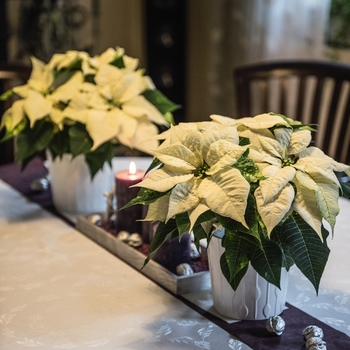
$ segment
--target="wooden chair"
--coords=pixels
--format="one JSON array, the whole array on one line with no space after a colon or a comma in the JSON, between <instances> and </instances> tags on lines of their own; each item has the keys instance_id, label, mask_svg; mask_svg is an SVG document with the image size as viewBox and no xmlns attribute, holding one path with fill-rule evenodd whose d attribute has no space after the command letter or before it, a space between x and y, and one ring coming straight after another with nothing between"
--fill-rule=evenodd
<instances>
[{"instance_id":1,"label":"wooden chair","mask_svg":"<svg viewBox=\"0 0 350 350\"><path fill-rule=\"evenodd\" d=\"M323 150L326 154L343 163L350 164L350 65L330 61L310 60L294 60L292 61L274 61L241 66L234 69L234 78L237 101L237 109L239 117L250 116L267 112L281 113L292 119L300 120L304 123L318 124L318 131L314 136L315 145Z\"/></svg>"},{"instance_id":2,"label":"wooden chair","mask_svg":"<svg viewBox=\"0 0 350 350\"><path fill-rule=\"evenodd\" d=\"M0 95L4 92L12 88L12 87L24 84L30 76L31 68L26 66L16 65L0 62ZM14 161L14 144L12 140L0 144L0 164L10 163ZM10 107L13 101L11 98L5 101L0 101L0 124L4 111ZM0 132L0 139L3 137L4 131Z\"/></svg>"}]
</instances>

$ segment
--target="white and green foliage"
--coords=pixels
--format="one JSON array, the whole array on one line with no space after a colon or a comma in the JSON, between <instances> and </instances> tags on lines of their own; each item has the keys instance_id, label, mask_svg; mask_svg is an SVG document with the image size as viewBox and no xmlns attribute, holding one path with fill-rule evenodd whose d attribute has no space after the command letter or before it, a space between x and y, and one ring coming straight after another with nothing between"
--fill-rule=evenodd
<instances>
[{"instance_id":1,"label":"white and green foliage","mask_svg":"<svg viewBox=\"0 0 350 350\"><path fill-rule=\"evenodd\" d=\"M139 195L126 206L141 204L150 206L145 221L160 222L151 246L151 252L145 263L149 261L161 245L169 238L179 237L192 231L197 243L205 237L209 242L215 231L225 229L222 244L225 250L221 258L221 269L233 289L237 288L250 263L257 272L269 282L279 287L281 268L289 269L294 263L311 282L317 291L329 253L327 242L328 233L321 222L325 219L333 230L339 209L338 202L339 193L349 194L347 185L339 183L334 171L350 173L350 167L335 161L315 147L310 147L312 127L279 115L268 113L249 118L233 119L216 115L211 116L212 122L182 123L172 127L156 138L165 140L154 153L154 161L143 181L134 186L141 187Z\"/></svg>"},{"instance_id":2,"label":"white and green foliage","mask_svg":"<svg viewBox=\"0 0 350 350\"><path fill-rule=\"evenodd\" d=\"M69 51L63 54L55 54L47 64L32 56L32 71L29 79L25 85L16 87L0 96L3 101L13 95L18 98L4 114L1 127L7 128L2 142L17 136L16 161L22 161L23 169L29 161L44 149L49 149L54 158L70 152L73 157L83 154L93 177L106 161L110 163L116 146L122 145L152 154L158 143L153 137L173 123L172 114L179 106L168 100L154 85L150 77L144 75L144 71L138 68L138 60L127 56L122 48L114 49L110 48L98 56L90 57L87 53L78 51Z\"/></svg>"}]
</instances>

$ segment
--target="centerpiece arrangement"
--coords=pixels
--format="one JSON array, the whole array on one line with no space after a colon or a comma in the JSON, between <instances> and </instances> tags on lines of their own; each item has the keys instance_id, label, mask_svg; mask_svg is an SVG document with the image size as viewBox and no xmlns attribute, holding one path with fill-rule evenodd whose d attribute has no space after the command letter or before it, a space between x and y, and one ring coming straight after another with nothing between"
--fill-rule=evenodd
<instances>
[{"instance_id":1,"label":"centerpiece arrangement","mask_svg":"<svg viewBox=\"0 0 350 350\"><path fill-rule=\"evenodd\" d=\"M53 162L66 157L69 161L80 158L82 163L86 163L91 177L92 178L111 161L117 148L122 145L148 154L159 145L152 137L165 130L173 121L172 114L179 106L168 100L154 85L150 77L144 75L144 70L139 68L138 59L127 56L122 48L108 49L100 55L90 57L86 52L74 51L55 54L47 64L32 56L32 72L27 83L4 93L0 98L4 100L14 95L17 99L3 115L1 127L7 129L2 142L16 137L16 148L15 161L21 161L24 169L29 161L44 150L48 150Z\"/></svg>"},{"instance_id":2,"label":"centerpiece arrangement","mask_svg":"<svg viewBox=\"0 0 350 350\"><path fill-rule=\"evenodd\" d=\"M350 167L337 162L323 153L320 149L310 146L312 127L278 114L269 113L241 119L233 119L216 115L211 116L211 122L182 123L173 127L156 137L165 141L154 151L154 159L146 177L135 186L141 187L138 196L127 205L141 204L150 206L144 220L160 222L150 247L151 252L145 263L149 261L163 243L171 239L193 232L197 245L203 239L208 240L208 251L217 232L221 232L222 255L216 258L231 289L236 291L250 267L269 284L284 289L280 284L282 270L288 270L294 263L310 281L317 292L329 253L327 242L328 233L323 224L324 219L333 231L339 209L338 202L339 194L349 195L349 185L339 182L335 172L345 172L350 175ZM262 313L265 318L277 314L272 307L272 314ZM252 290L262 292L251 285Z\"/></svg>"},{"instance_id":3,"label":"centerpiece arrangement","mask_svg":"<svg viewBox=\"0 0 350 350\"><path fill-rule=\"evenodd\" d=\"M53 157L61 157L65 153L71 153L73 157L83 154L93 177L105 162L110 162L113 156L115 147L123 145L148 153L157 146L157 142L150 139L159 132L158 126L168 127L173 121L171 112L180 107L167 99L154 85L150 77L144 75L144 70L138 67L138 59L127 56L122 48L110 48L98 56L90 57L86 52L72 51L56 55L46 64L32 56L32 71L27 84L16 87L2 95L0 99L4 100L13 95L19 97L4 114L1 127L6 127L6 133L2 142L16 136L16 161L22 161L24 168L32 158L45 149L49 149Z\"/></svg>"}]
</instances>

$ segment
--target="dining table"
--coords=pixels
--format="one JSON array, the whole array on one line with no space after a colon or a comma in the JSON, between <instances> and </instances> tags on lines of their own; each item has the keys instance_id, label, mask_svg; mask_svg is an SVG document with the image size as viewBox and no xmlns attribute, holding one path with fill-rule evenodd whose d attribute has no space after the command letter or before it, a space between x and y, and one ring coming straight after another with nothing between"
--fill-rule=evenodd
<instances>
[{"instance_id":1,"label":"dining table","mask_svg":"<svg viewBox=\"0 0 350 350\"><path fill-rule=\"evenodd\" d=\"M263 350L306 349L303 331L307 326L312 325L322 328L328 350L350 349L350 200L340 197L339 202L340 209L333 236L331 232L328 242L331 252L317 293L311 284L294 265L289 271L289 277L286 308L281 315L285 323L285 331L279 336L266 330L266 320L248 321L231 320L217 313L213 306L210 283L205 289L185 294L174 294L85 235L76 228L74 218L65 215L55 209L49 187L39 192L33 191L30 185L35 179L48 175L42 158L36 157L22 172L20 164L12 163L0 166L0 349L11 350L32 348L45 349L115 349L127 350L180 349L228 349L239 350L254 349Z\"/></svg>"}]
</instances>

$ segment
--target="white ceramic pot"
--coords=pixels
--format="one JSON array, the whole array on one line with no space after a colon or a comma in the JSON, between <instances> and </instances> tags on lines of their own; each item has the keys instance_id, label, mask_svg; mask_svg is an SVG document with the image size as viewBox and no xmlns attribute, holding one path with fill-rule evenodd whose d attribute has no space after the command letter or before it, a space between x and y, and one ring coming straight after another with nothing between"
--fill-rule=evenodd
<instances>
[{"instance_id":1,"label":"white ceramic pot","mask_svg":"<svg viewBox=\"0 0 350 350\"><path fill-rule=\"evenodd\" d=\"M249 265L248 271L241 281L236 291L233 290L222 273L220 266L220 257L225 250L221 245L221 239L214 236L208 246L208 256L209 266L212 288L212 293L215 310L224 316L228 318L243 320L259 320L264 319L281 314L285 307L288 279L287 271L283 269L281 275L281 290L269 283L264 279Z\"/></svg>"},{"instance_id":2,"label":"white ceramic pot","mask_svg":"<svg viewBox=\"0 0 350 350\"><path fill-rule=\"evenodd\" d=\"M72 159L71 154L64 154L61 160L58 156L53 162L49 152L47 152L48 167L50 178L50 182L53 202L57 210L75 215L98 212L105 212L107 205L107 200L103 193L111 190L114 180L113 172L107 162L102 169L98 172L92 181L89 170L83 155L80 155Z\"/></svg>"}]
</instances>

